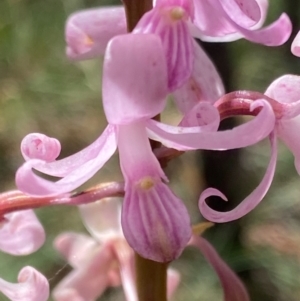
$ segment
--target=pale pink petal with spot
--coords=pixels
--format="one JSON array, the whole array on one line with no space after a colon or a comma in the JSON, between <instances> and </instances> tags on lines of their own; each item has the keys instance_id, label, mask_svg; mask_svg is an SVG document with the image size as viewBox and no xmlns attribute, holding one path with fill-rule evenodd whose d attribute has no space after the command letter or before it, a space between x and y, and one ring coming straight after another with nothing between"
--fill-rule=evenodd
<instances>
[{"instance_id":1,"label":"pale pink petal with spot","mask_svg":"<svg viewBox=\"0 0 300 301\"><path fill-rule=\"evenodd\" d=\"M113 7L107 7L95 9L82 10L71 15L66 22L65 33L65 37L67 45L66 49L66 53L69 58L75 60L81 60L94 58L98 56L104 55L109 40L115 36L126 33L127 29L125 13L125 10L123 6L117 6Z\"/></svg>"}]
</instances>

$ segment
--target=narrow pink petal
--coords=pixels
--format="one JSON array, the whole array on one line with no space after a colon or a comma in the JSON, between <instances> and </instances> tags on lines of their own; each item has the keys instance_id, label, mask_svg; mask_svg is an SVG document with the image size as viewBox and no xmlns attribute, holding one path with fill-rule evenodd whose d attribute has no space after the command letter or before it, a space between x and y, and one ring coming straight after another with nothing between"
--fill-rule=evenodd
<instances>
[{"instance_id":1,"label":"narrow pink petal","mask_svg":"<svg viewBox=\"0 0 300 301\"><path fill-rule=\"evenodd\" d=\"M5 219L2 223L0 230L0 250L13 255L27 255L32 253L38 250L43 244L45 240L45 233L43 228L35 214L32 210L26 210L22 211L10 213L4 216Z\"/></svg>"},{"instance_id":2,"label":"narrow pink petal","mask_svg":"<svg viewBox=\"0 0 300 301\"><path fill-rule=\"evenodd\" d=\"M103 148L106 142L110 137L114 135L115 130L113 126L108 125L103 132L100 137L99 137L91 144L82 150L70 156L63 159L51 162L47 162L47 161L41 158L36 157L35 159L40 159L44 160L40 162L36 162L34 168L39 171L46 174L57 177L64 177L92 159L97 158L100 149ZM45 153L49 151L49 144L45 143L43 147L45 151Z\"/></svg>"},{"instance_id":3,"label":"narrow pink petal","mask_svg":"<svg viewBox=\"0 0 300 301\"><path fill-rule=\"evenodd\" d=\"M220 116L218 111L210 102L206 102L204 101L197 104L189 111L185 114L179 125L183 127L187 127L200 126L202 131L217 131L220 123Z\"/></svg>"},{"instance_id":4,"label":"narrow pink petal","mask_svg":"<svg viewBox=\"0 0 300 301\"><path fill-rule=\"evenodd\" d=\"M219 278L223 288L224 292L224 301L248 301L250 300L247 292L243 284L237 276L231 269L220 257L212 245L206 240L204 238L193 235L190 244L198 248L200 251L215 270Z\"/></svg>"},{"instance_id":5,"label":"narrow pink petal","mask_svg":"<svg viewBox=\"0 0 300 301\"><path fill-rule=\"evenodd\" d=\"M106 51L104 63L103 92L103 104L106 116L109 123L116 124L125 124L144 119L151 118L160 113L164 108L168 91L167 84L167 72L166 63L161 41L156 35L150 34L129 34L116 37L111 40ZM120 72L120 70L126 70L126 72Z\"/></svg>"},{"instance_id":6,"label":"narrow pink petal","mask_svg":"<svg viewBox=\"0 0 300 301\"><path fill-rule=\"evenodd\" d=\"M253 42L262 44L268 46L278 46L283 44L287 41L291 34L292 30L292 24L288 16L284 12L278 19L268 26L264 28L256 30L249 30L245 29L237 24L234 25L239 32L248 40Z\"/></svg>"},{"instance_id":7,"label":"narrow pink petal","mask_svg":"<svg viewBox=\"0 0 300 301\"><path fill-rule=\"evenodd\" d=\"M133 250L128 244L124 238L116 241L114 245L114 251L119 265L122 282L123 288L127 301L138 301L135 272L134 261L135 255Z\"/></svg>"},{"instance_id":8,"label":"narrow pink petal","mask_svg":"<svg viewBox=\"0 0 300 301\"><path fill-rule=\"evenodd\" d=\"M72 232L66 232L59 235L55 238L54 244L55 248L59 251L73 268L78 268L84 265L88 261L90 260L91 256L93 256L95 251L98 247L96 241L90 237L86 235Z\"/></svg>"},{"instance_id":9,"label":"narrow pink petal","mask_svg":"<svg viewBox=\"0 0 300 301\"><path fill-rule=\"evenodd\" d=\"M67 19L65 30L65 37L67 45L66 50L66 54L70 59L79 60L90 59L104 54L107 45L110 39L118 35L127 33L127 28L124 6L116 6L114 7L107 7L95 9L83 10L73 14Z\"/></svg>"},{"instance_id":10,"label":"narrow pink petal","mask_svg":"<svg viewBox=\"0 0 300 301\"><path fill-rule=\"evenodd\" d=\"M223 7L224 10L231 19L235 20L236 23L243 27L247 28L251 27L258 22L261 18L261 13L260 8L256 0L218 0L219 4Z\"/></svg>"},{"instance_id":11,"label":"narrow pink petal","mask_svg":"<svg viewBox=\"0 0 300 301\"><path fill-rule=\"evenodd\" d=\"M272 109L269 103L263 100L257 100L251 104L251 109L254 110L254 109L262 106L262 108L258 115L250 121L245 124L238 126L231 130L216 132L211 132L201 131L201 127L193 127L189 128L181 127L174 127L160 123L156 121L152 120L147 121L147 127L150 139L159 141L164 145L170 148L174 148L178 150L207 149L222 150L240 148L254 144L260 141L269 135L274 128L275 124L275 117Z\"/></svg>"},{"instance_id":12,"label":"narrow pink petal","mask_svg":"<svg viewBox=\"0 0 300 301\"><path fill-rule=\"evenodd\" d=\"M112 251L111 246L108 244L103 246L103 248L98 251L90 261L81 267L74 270L63 279L54 289L53 293L53 297L55 301L63 301L67 300L72 300L71 297L75 296L74 300L93 301L95 301L104 291L107 287L109 283L109 274L108 274L114 259L114 255Z\"/></svg>"},{"instance_id":13,"label":"narrow pink petal","mask_svg":"<svg viewBox=\"0 0 300 301\"><path fill-rule=\"evenodd\" d=\"M167 298L170 299L173 295L177 288L180 282L181 278L180 273L175 270L171 268L170 267L167 271Z\"/></svg>"},{"instance_id":14,"label":"narrow pink petal","mask_svg":"<svg viewBox=\"0 0 300 301\"><path fill-rule=\"evenodd\" d=\"M193 1L185 1L186 5L181 6L179 2L183 1L162 1L162 3L144 15L135 28L133 33L150 33L155 34L161 38L162 43L167 62L168 76L168 86L170 92L174 91L187 81L192 72L194 57L193 39L189 32L187 21L190 9L187 6ZM174 19L172 16L172 12L177 9L183 16Z\"/></svg>"},{"instance_id":15,"label":"narrow pink petal","mask_svg":"<svg viewBox=\"0 0 300 301\"><path fill-rule=\"evenodd\" d=\"M61 147L60 143L57 139L49 137L45 135L37 133L31 133L23 138L21 145L21 151L23 156L26 161L30 159L39 159L48 162L54 161L58 157L60 153Z\"/></svg>"},{"instance_id":16,"label":"narrow pink petal","mask_svg":"<svg viewBox=\"0 0 300 301\"><path fill-rule=\"evenodd\" d=\"M198 44L194 41L194 49L195 57L192 75L185 84L175 91L173 92L174 100L177 106L181 112L185 114L201 101L207 101L213 103L221 97L224 93L224 87L221 79L215 67L210 59Z\"/></svg>"},{"instance_id":17,"label":"narrow pink petal","mask_svg":"<svg viewBox=\"0 0 300 301\"><path fill-rule=\"evenodd\" d=\"M291 52L296 56L300 57L300 31L299 31L293 41L291 47Z\"/></svg>"},{"instance_id":18,"label":"narrow pink petal","mask_svg":"<svg viewBox=\"0 0 300 301\"><path fill-rule=\"evenodd\" d=\"M47 301L49 297L49 285L47 279L40 273L32 267L27 266L22 269L19 273L18 278L18 284L10 283L0 278L0 292L1 292L12 301Z\"/></svg>"},{"instance_id":19,"label":"narrow pink petal","mask_svg":"<svg viewBox=\"0 0 300 301\"><path fill-rule=\"evenodd\" d=\"M200 197L199 202L199 209L204 217L209 220L215 222L228 222L240 218L248 213L256 207L261 201L264 197L268 191L272 182L274 176L276 164L277 156L277 141L274 132L270 136L271 147L272 151L270 161L266 172L261 182L252 193L245 198L236 208L230 211L226 212L219 212L212 209L206 204L206 198L212 196L218 196L222 198L227 201L226 197L219 191L213 188L209 188L203 191Z\"/></svg>"},{"instance_id":20,"label":"narrow pink petal","mask_svg":"<svg viewBox=\"0 0 300 301\"><path fill-rule=\"evenodd\" d=\"M121 215L121 198L114 197L102 199L97 202L90 204L80 206L80 212L86 228L95 239L100 242L104 242L110 239L118 237L123 237L122 231L120 223Z\"/></svg>"},{"instance_id":21,"label":"narrow pink petal","mask_svg":"<svg viewBox=\"0 0 300 301\"><path fill-rule=\"evenodd\" d=\"M20 167L16 174L16 184L19 190L34 196L53 196L69 192L80 186L92 177L106 162L113 154L116 149L116 143L115 134L112 130L106 137L106 139L98 150L97 156L94 156L76 169L71 172L64 178L56 182L52 182L44 179L38 176L33 172L32 168L40 167L43 163L41 160L30 160L28 161Z\"/></svg>"}]
</instances>

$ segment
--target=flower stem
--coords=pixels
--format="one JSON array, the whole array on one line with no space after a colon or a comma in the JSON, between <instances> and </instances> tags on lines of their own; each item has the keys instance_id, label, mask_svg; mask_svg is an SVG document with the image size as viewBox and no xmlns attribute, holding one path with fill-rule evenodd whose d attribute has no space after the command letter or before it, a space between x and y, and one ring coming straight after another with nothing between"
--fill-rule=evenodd
<instances>
[{"instance_id":1,"label":"flower stem","mask_svg":"<svg viewBox=\"0 0 300 301\"><path fill-rule=\"evenodd\" d=\"M157 262L143 258L136 253L135 259L136 269L136 273L138 296L139 301L167 301L167 269L168 263L163 263Z\"/></svg>"},{"instance_id":2,"label":"flower stem","mask_svg":"<svg viewBox=\"0 0 300 301\"><path fill-rule=\"evenodd\" d=\"M138 299L140 301L167 301L167 267L168 263L162 263L143 258L139 254L135 253L136 279L136 283ZM133 30L138 22L144 14L148 11L152 9L152 0L122 0L124 4L126 13L127 24L127 28L130 33ZM151 145L152 149L156 148L160 146L157 142L151 141ZM154 119L158 120L160 119L160 115L156 115Z\"/></svg>"},{"instance_id":3,"label":"flower stem","mask_svg":"<svg viewBox=\"0 0 300 301\"><path fill-rule=\"evenodd\" d=\"M127 24L127 28L130 33L134 28L143 15L148 11L152 9L152 0L122 0L124 4L126 13Z\"/></svg>"}]
</instances>

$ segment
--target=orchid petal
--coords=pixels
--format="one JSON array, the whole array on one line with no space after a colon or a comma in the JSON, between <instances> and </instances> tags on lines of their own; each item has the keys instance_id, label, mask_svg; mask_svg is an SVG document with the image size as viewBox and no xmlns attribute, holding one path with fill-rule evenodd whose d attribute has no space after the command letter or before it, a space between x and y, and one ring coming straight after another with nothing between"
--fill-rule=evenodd
<instances>
[{"instance_id":1,"label":"orchid petal","mask_svg":"<svg viewBox=\"0 0 300 301\"><path fill-rule=\"evenodd\" d=\"M0 250L13 255L27 255L32 253L39 249L43 244L45 240L45 233L43 228L36 216L32 210L28 210L11 213L4 215L5 219L2 223L0 231Z\"/></svg>"},{"instance_id":2,"label":"orchid petal","mask_svg":"<svg viewBox=\"0 0 300 301\"><path fill-rule=\"evenodd\" d=\"M105 129L101 136L97 138L94 142L82 150L70 156L63 159L51 162L47 162L46 160L40 161L41 162L36 161L34 168L39 171L46 174L57 177L64 177L77 169L84 164L91 160L96 158L106 142L110 136L114 135L114 126L108 125ZM42 141L43 145L42 146L43 152L45 153L45 157L49 157L48 152L52 153L53 146L45 139L53 139L45 136ZM42 159L41 154L40 156L32 157L32 159Z\"/></svg>"},{"instance_id":3,"label":"orchid petal","mask_svg":"<svg viewBox=\"0 0 300 301\"><path fill-rule=\"evenodd\" d=\"M300 57L300 31L299 31L293 41L291 47L291 52L296 56Z\"/></svg>"},{"instance_id":4,"label":"orchid petal","mask_svg":"<svg viewBox=\"0 0 300 301\"><path fill-rule=\"evenodd\" d=\"M106 139L97 149L98 153L89 160L70 173L62 179L56 182L52 182L41 178L33 173L32 168L40 167L43 165L43 161L39 160L30 160L28 161L20 167L16 174L16 183L19 190L34 196L53 196L69 192L81 185L94 175L106 162L113 154L115 152L116 148L115 134L111 126L111 131L105 135Z\"/></svg>"},{"instance_id":5,"label":"orchid petal","mask_svg":"<svg viewBox=\"0 0 300 301\"><path fill-rule=\"evenodd\" d=\"M54 243L55 248L59 251L73 268L79 268L84 265L88 261L89 261L92 255L94 255L95 251L97 248L97 244L95 240L90 237L86 235L72 232L65 232L56 237Z\"/></svg>"},{"instance_id":6,"label":"orchid petal","mask_svg":"<svg viewBox=\"0 0 300 301\"><path fill-rule=\"evenodd\" d=\"M54 161L59 155L61 150L61 146L59 141L57 139L49 137L43 134L35 133L31 133L23 138L21 145L21 151L24 158L27 161L31 159L39 159L48 162Z\"/></svg>"},{"instance_id":7,"label":"orchid petal","mask_svg":"<svg viewBox=\"0 0 300 301\"><path fill-rule=\"evenodd\" d=\"M112 197L114 198L106 198L94 203L80 206L80 212L86 228L97 241L104 242L115 237L122 237L122 230L120 225L121 211L121 205L120 198Z\"/></svg>"},{"instance_id":8,"label":"orchid petal","mask_svg":"<svg viewBox=\"0 0 300 301\"><path fill-rule=\"evenodd\" d=\"M194 54L193 39L190 34L186 20L188 19L188 11L182 6L177 5L168 1L167 3L164 2L145 14L134 29L133 33L149 33L158 35L161 39L165 55L167 60L168 78L168 86L170 92L174 91L182 85L191 76L194 59ZM180 9L179 13L181 17L173 19L172 14L176 9ZM185 4L189 4L193 1L185 1Z\"/></svg>"},{"instance_id":9,"label":"orchid petal","mask_svg":"<svg viewBox=\"0 0 300 301\"><path fill-rule=\"evenodd\" d=\"M12 301L47 301L49 296L49 285L47 279L40 273L32 267L27 266L22 269L19 273L18 278L18 284L8 282L0 278L0 292L1 292Z\"/></svg>"},{"instance_id":10,"label":"orchid petal","mask_svg":"<svg viewBox=\"0 0 300 301\"><path fill-rule=\"evenodd\" d=\"M122 214L122 225L124 234L126 239L132 248L143 257L152 260L160 262L169 262L179 257L191 236L191 230L189 216L187 211L184 205L180 199L174 195L167 185L159 181L154 183L152 187L148 188L139 187L137 184L131 183L127 188L124 200Z\"/></svg>"},{"instance_id":11,"label":"orchid petal","mask_svg":"<svg viewBox=\"0 0 300 301\"><path fill-rule=\"evenodd\" d=\"M288 16L284 12L279 18L268 26L261 29L255 30L249 30L245 29L237 24L232 23L236 28L246 39L250 41L268 46L278 46L283 44L287 41L291 34L292 30L292 24Z\"/></svg>"},{"instance_id":12,"label":"orchid petal","mask_svg":"<svg viewBox=\"0 0 300 301\"><path fill-rule=\"evenodd\" d=\"M198 104L193 107L190 111L185 114L181 122L180 122L179 126L186 127L190 127L197 126L201 127L201 130L206 131L217 131L220 123L220 116L218 110L209 102L199 102Z\"/></svg>"},{"instance_id":13,"label":"orchid petal","mask_svg":"<svg viewBox=\"0 0 300 301\"><path fill-rule=\"evenodd\" d=\"M118 264L119 262L121 276L123 289L126 297L126 300L131 301L138 301L135 272L134 261L135 256L134 252L123 238L123 239L116 242L114 250L117 258Z\"/></svg>"},{"instance_id":14,"label":"orchid petal","mask_svg":"<svg viewBox=\"0 0 300 301\"><path fill-rule=\"evenodd\" d=\"M65 31L65 37L67 45L66 49L66 53L69 58L75 60L91 59L104 54L107 45L110 39L118 35L127 33L125 10L123 6L117 6L115 7L107 7L95 9L83 10L75 13L70 16L67 21Z\"/></svg>"},{"instance_id":15,"label":"orchid petal","mask_svg":"<svg viewBox=\"0 0 300 301\"><path fill-rule=\"evenodd\" d=\"M167 298L170 299L174 293L178 286L180 282L181 278L180 273L175 270L171 268L170 267L167 271Z\"/></svg>"},{"instance_id":16,"label":"orchid petal","mask_svg":"<svg viewBox=\"0 0 300 301\"><path fill-rule=\"evenodd\" d=\"M282 117L279 119L285 119L283 120L294 118L300 114L300 76L287 74L289 75L284 75L278 78L274 81L271 84L266 90L265 94L271 98L284 105L282 112Z\"/></svg>"},{"instance_id":17,"label":"orchid petal","mask_svg":"<svg viewBox=\"0 0 300 301\"><path fill-rule=\"evenodd\" d=\"M210 59L199 45L194 41L194 49L195 57L192 75L185 84L178 89L173 93L175 103L181 112L185 114L201 101L207 101L213 103L221 97L224 93L224 87L221 79L215 67Z\"/></svg>"},{"instance_id":18,"label":"orchid petal","mask_svg":"<svg viewBox=\"0 0 300 301\"><path fill-rule=\"evenodd\" d=\"M61 281L55 288L53 292L53 297L55 301L75 300L90 301L95 301L97 297L101 295L107 287L109 283L109 278L108 273L113 262L114 256L110 245L107 244L102 247L89 262L80 268L74 270Z\"/></svg>"},{"instance_id":19,"label":"orchid petal","mask_svg":"<svg viewBox=\"0 0 300 301\"><path fill-rule=\"evenodd\" d=\"M218 196L222 198L227 201L226 197L219 191L213 188L209 188L203 191L200 197L199 202L199 209L204 217L209 220L215 222L228 222L240 218L248 213L256 207L264 197L268 191L272 182L274 176L276 164L277 154L277 141L274 133L270 134L270 139L272 152L269 164L266 172L262 180L253 192L249 195L234 209L230 211L226 212L219 212L212 209L206 204L205 199L210 196Z\"/></svg>"},{"instance_id":20,"label":"orchid petal","mask_svg":"<svg viewBox=\"0 0 300 301\"><path fill-rule=\"evenodd\" d=\"M176 258L180 255L191 235L191 230L189 216L187 211L180 199L173 194L167 185L162 182L162 178L166 178L160 166L151 149L144 122L128 125L123 125L118 127L118 143L121 168L125 179L125 194L122 211L121 218L124 235L130 246L143 257L156 261L165 262L170 261ZM134 144L127 143L135 140Z\"/></svg>"},{"instance_id":21,"label":"orchid petal","mask_svg":"<svg viewBox=\"0 0 300 301\"><path fill-rule=\"evenodd\" d=\"M164 108L168 91L167 86L167 71L164 53L160 39L156 35L148 34L129 34L116 37L111 40L107 48L104 61L103 94L103 105L108 122L112 124L125 124L144 119L151 118L160 113ZM120 72L120 70L126 70L126 72Z\"/></svg>"},{"instance_id":22,"label":"orchid petal","mask_svg":"<svg viewBox=\"0 0 300 301\"><path fill-rule=\"evenodd\" d=\"M240 148L254 144L260 141L270 134L275 125L275 117L272 109L269 103L263 100L257 100L251 104L251 110L262 106L261 110L255 118L245 124L238 126L231 130L216 132L211 132L201 131L201 128L197 127L192 127L188 128L182 127L175 127L163 124L153 120L147 121L147 126L149 137L154 140L159 141L165 146L179 150L207 149L212 150L222 150Z\"/></svg>"},{"instance_id":23,"label":"orchid petal","mask_svg":"<svg viewBox=\"0 0 300 301\"><path fill-rule=\"evenodd\" d=\"M200 250L200 251L215 270L220 280L223 287L224 293L224 301L248 301L250 300L247 292L243 284L234 272L230 268L220 257L212 245L206 240L204 238L193 235L191 240L190 245L194 246Z\"/></svg>"}]
</instances>

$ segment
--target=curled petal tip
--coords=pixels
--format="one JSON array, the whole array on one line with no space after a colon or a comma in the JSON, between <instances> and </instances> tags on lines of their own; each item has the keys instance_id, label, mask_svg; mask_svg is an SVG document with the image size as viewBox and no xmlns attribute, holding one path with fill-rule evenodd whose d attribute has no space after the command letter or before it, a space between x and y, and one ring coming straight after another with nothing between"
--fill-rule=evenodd
<instances>
[{"instance_id":1,"label":"curled petal tip","mask_svg":"<svg viewBox=\"0 0 300 301\"><path fill-rule=\"evenodd\" d=\"M17 255L25 255L30 254L34 252L40 248L43 244L45 240L45 233L43 228L39 221L32 210L28 210L24 211L16 212L5 215L6 220L3 224L0 230L0 249L5 252L10 254Z\"/></svg>"},{"instance_id":2,"label":"curled petal tip","mask_svg":"<svg viewBox=\"0 0 300 301\"><path fill-rule=\"evenodd\" d=\"M0 291L12 301L47 301L49 297L49 285L47 279L38 271L31 267L27 266L22 269L19 273L18 278L18 284L10 283L0 278Z\"/></svg>"},{"instance_id":3,"label":"curled petal tip","mask_svg":"<svg viewBox=\"0 0 300 301\"><path fill-rule=\"evenodd\" d=\"M61 148L60 142L57 139L49 137L43 134L36 133L32 133L24 137L21 143L21 151L23 156L26 161L30 159L39 159L47 162L51 162L55 160L58 156L60 154Z\"/></svg>"}]
</instances>

